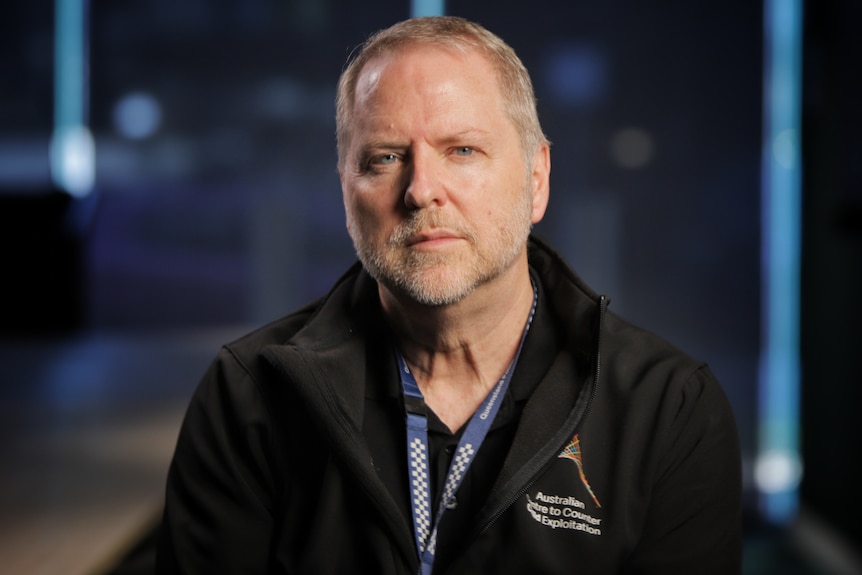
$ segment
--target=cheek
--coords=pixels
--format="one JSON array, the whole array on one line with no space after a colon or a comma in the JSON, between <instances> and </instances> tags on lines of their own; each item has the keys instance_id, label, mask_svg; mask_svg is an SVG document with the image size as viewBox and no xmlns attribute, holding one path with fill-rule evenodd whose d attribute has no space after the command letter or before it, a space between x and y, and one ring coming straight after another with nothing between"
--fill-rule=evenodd
<instances>
[{"instance_id":1,"label":"cheek","mask_svg":"<svg viewBox=\"0 0 862 575\"><path fill-rule=\"evenodd\" d=\"M358 229L366 239L383 237L387 236L396 223L397 216L393 214L392 206L382 201L381 195L373 192L369 193L356 192L346 196L345 207L347 211L348 226Z\"/></svg>"},{"instance_id":2,"label":"cheek","mask_svg":"<svg viewBox=\"0 0 862 575\"><path fill-rule=\"evenodd\" d=\"M356 216L368 214L374 212L373 204L374 196L373 192L365 189L361 186L353 185L349 189L344 196L345 209Z\"/></svg>"},{"instance_id":3,"label":"cheek","mask_svg":"<svg viewBox=\"0 0 862 575\"><path fill-rule=\"evenodd\" d=\"M353 217L356 221L356 224L362 226L364 229L369 230L380 226L385 217L384 213L379 206L365 198L353 198L350 209Z\"/></svg>"}]
</instances>

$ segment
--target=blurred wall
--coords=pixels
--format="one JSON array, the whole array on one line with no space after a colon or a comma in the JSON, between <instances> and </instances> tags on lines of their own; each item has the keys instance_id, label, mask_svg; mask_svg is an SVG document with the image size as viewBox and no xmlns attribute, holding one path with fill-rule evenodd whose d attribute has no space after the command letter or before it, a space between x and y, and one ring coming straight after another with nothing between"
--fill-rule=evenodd
<instances>
[{"instance_id":1,"label":"blurred wall","mask_svg":"<svg viewBox=\"0 0 862 575\"><path fill-rule=\"evenodd\" d=\"M354 258L343 219L335 161L333 97L337 77L351 50L372 32L408 15L409 2L388 0L361 3L344 0L252 0L228 3L158 0L92 1L90 22L90 122L96 141L96 191L79 212L80 330L172 329L193 326L254 325L282 315L325 290ZM589 283L612 298L612 308L708 361L724 385L738 418L747 464L754 452L759 325L759 211L762 60L762 17L760 3L734 0L722 4L560 1L531 3L450 0L446 11L482 22L518 50L534 78L542 122L552 143L552 207L536 231L556 244ZM47 185L47 164L43 160L51 127L52 3L39 0L7 6L0 66L7 76L22 80L2 90L0 149L16 153L17 162L0 162L0 188L39 190Z\"/></svg>"}]
</instances>

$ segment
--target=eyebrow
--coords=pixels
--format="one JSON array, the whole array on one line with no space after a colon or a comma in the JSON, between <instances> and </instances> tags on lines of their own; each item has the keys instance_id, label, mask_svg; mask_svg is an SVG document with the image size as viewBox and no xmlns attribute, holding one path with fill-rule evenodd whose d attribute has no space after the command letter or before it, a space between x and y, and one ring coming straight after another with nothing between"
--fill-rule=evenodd
<instances>
[{"instance_id":1,"label":"eyebrow","mask_svg":"<svg viewBox=\"0 0 862 575\"><path fill-rule=\"evenodd\" d=\"M395 140L384 139L373 139L361 144L360 149L364 151L382 149L404 149L410 146L408 142L398 142Z\"/></svg>"},{"instance_id":2,"label":"eyebrow","mask_svg":"<svg viewBox=\"0 0 862 575\"><path fill-rule=\"evenodd\" d=\"M485 130L474 128L470 128L440 137L437 141L443 144L449 144L465 140L478 139L484 140L490 137L491 133ZM371 138L361 147L364 149L401 149L409 147L409 142L383 138Z\"/></svg>"},{"instance_id":3,"label":"eyebrow","mask_svg":"<svg viewBox=\"0 0 862 575\"><path fill-rule=\"evenodd\" d=\"M485 140L490 136L490 132L477 128L469 128L443 137L440 141L444 144L458 142L464 140L477 139Z\"/></svg>"}]
</instances>

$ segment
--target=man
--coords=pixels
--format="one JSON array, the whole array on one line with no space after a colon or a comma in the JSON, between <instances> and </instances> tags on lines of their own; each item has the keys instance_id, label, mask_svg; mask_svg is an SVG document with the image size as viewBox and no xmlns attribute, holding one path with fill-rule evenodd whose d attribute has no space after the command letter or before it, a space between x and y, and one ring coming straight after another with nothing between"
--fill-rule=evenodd
<instances>
[{"instance_id":1,"label":"man","mask_svg":"<svg viewBox=\"0 0 862 575\"><path fill-rule=\"evenodd\" d=\"M348 229L360 260L322 299L221 349L189 407L170 472L159 557L161 573L570 573L729 574L740 570L740 462L735 425L725 397L706 366L606 311L607 300L592 293L549 246L530 236L531 226L543 217L549 198L550 148L539 126L531 83L524 67L507 44L474 23L451 17L406 20L372 37L341 75L337 101L339 168Z\"/></svg>"}]
</instances>

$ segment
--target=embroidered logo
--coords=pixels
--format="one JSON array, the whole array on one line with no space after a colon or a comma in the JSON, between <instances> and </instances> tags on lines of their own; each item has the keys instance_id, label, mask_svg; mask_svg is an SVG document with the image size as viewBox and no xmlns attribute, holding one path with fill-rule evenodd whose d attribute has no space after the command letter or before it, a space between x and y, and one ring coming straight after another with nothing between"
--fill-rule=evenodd
<instances>
[{"instance_id":1,"label":"embroidered logo","mask_svg":"<svg viewBox=\"0 0 862 575\"><path fill-rule=\"evenodd\" d=\"M585 503L572 496L563 496L547 494L540 491L531 497L528 493L526 497L526 509L533 520L540 524L553 530L557 529L582 532L594 536L602 536L601 526L603 519L589 514L585 512Z\"/></svg>"},{"instance_id":2,"label":"embroidered logo","mask_svg":"<svg viewBox=\"0 0 862 575\"><path fill-rule=\"evenodd\" d=\"M562 451L557 458L573 460L577 466L580 477L583 484L591 496L597 507L601 508L601 504L592 489L585 475L579 439L579 435L575 434L572 440Z\"/></svg>"}]
</instances>

